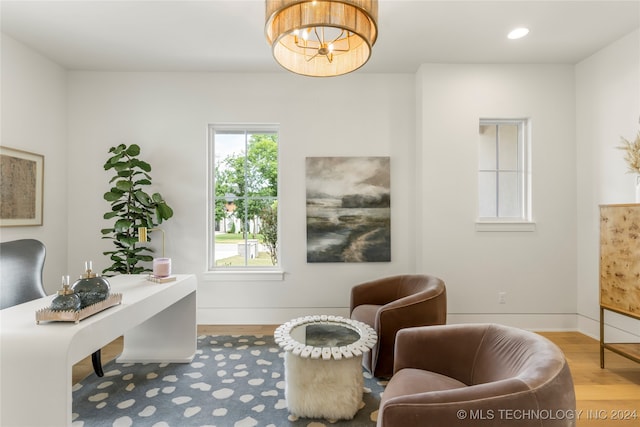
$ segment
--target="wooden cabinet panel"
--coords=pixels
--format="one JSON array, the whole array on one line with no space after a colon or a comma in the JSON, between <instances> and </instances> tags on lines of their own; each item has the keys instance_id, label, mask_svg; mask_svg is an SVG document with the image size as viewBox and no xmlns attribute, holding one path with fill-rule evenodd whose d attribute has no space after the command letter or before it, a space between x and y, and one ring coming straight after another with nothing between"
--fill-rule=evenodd
<instances>
[{"instance_id":1,"label":"wooden cabinet panel","mask_svg":"<svg viewBox=\"0 0 640 427\"><path fill-rule=\"evenodd\" d=\"M600 304L605 307L613 309L619 312L636 316L640 316L640 203L630 205L601 205L600 228Z\"/></svg>"},{"instance_id":2,"label":"wooden cabinet panel","mask_svg":"<svg viewBox=\"0 0 640 427\"><path fill-rule=\"evenodd\" d=\"M604 368L604 350L607 349L640 363L640 343L605 343L605 332L604 317L605 309L640 320L640 204L621 204L619 205L600 205L600 356L601 368Z\"/></svg>"}]
</instances>

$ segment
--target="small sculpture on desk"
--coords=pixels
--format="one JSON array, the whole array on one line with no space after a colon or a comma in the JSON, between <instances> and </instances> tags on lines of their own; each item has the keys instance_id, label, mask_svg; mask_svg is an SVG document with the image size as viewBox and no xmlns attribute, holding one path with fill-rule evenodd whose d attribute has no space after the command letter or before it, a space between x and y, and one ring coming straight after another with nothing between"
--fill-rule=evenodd
<instances>
[{"instance_id":1,"label":"small sculpture on desk","mask_svg":"<svg viewBox=\"0 0 640 427\"><path fill-rule=\"evenodd\" d=\"M85 264L86 272L73 284L72 289L79 297L81 301L81 309L105 300L109 297L110 291L110 283L103 277L99 276L92 271L92 262L88 260Z\"/></svg>"},{"instance_id":2,"label":"small sculpture on desk","mask_svg":"<svg viewBox=\"0 0 640 427\"><path fill-rule=\"evenodd\" d=\"M80 310L81 306L81 301L79 296L70 288L69 281L69 275L64 275L66 276L62 276L62 288L57 293L57 295L52 301L50 308L53 311L76 311Z\"/></svg>"}]
</instances>

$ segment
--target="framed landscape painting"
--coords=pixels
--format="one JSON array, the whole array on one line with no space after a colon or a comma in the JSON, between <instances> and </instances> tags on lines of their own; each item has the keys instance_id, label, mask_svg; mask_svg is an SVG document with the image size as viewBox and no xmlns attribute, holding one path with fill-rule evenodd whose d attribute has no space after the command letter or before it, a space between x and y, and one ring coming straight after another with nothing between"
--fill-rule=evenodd
<instances>
[{"instance_id":1,"label":"framed landscape painting","mask_svg":"<svg viewBox=\"0 0 640 427\"><path fill-rule=\"evenodd\" d=\"M390 157L308 157L306 161L306 209L307 231L307 263L335 262L391 262L390 195Z\"/></svg>"},{"instance_id":2,"label":"framed landscape painting","mask_svg":"<svg viewBox=\"0 0 640 427\"><path fill-rule=\"evenodd\" d=\"M0 226L4 227L15 226L32 226L43 225L43 192L44 156L37 154L0 146Z\"/></svg>"}]
</instances>

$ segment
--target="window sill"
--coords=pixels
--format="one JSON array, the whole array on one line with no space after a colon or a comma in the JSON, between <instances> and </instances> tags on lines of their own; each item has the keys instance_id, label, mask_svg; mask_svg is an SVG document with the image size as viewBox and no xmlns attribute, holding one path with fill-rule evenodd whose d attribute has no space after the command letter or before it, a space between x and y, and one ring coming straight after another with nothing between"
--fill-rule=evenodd
<instances>
[{"instance_id":1,"label":"window sill","mask_svg":"<svg viewBox=\"0 0 640 427\"><path fill-rule=\"evenodd\" d=\"M534 232L536 229L536 222L518 221L476 221L475 226L475 230L479 232Z\"/></svg>"},{"instance_id":2,"label":"window sill","mask_svg":"<svg viewBox=\"0 0 640 427\"><path fill-rule=\"evenodd\" d=\"M203 274L203 281L210 281L237 282L242 281L284 281L284 271L278 270L269 271L267 270L254 271L240 270L234 271L208 271Z\"/></svg>"}]
</instances>

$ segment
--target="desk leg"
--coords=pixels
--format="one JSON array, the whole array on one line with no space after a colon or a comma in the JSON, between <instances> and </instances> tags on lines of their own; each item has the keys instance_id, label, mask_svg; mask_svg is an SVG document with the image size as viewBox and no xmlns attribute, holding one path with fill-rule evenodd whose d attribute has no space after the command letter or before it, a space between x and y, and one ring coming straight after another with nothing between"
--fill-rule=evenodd
<instances>
[{"instance_id":1,"label":"desk leg","mask_svg":"<svg viewBox=\"0 0 640 427\"><path fill-rule=\"evenodd\" d=\"M2 348L0 376L1 389L0 394L0 427L63 427L71 425L72 400L72 391L71 378L72 364L67 357L68 353L67 348L56 345L53 333L51 342L25 350L29 345L14 336L2 340ZM41 350L46 349L46 353Z\"/></svg>"},{"instance_id":2,"label":"desk leg","mask_svg":"<svg viewBox=\"0 0 640 427\"><path fill-rule=\"evenodd\" d=\"M120 357L115 360L119 363L146 362L187 363L191 362L195 354L197 343L196 308L196 292L194 291L141 324L125 333L123 351Z\"/></svg>"}]
</instances>

